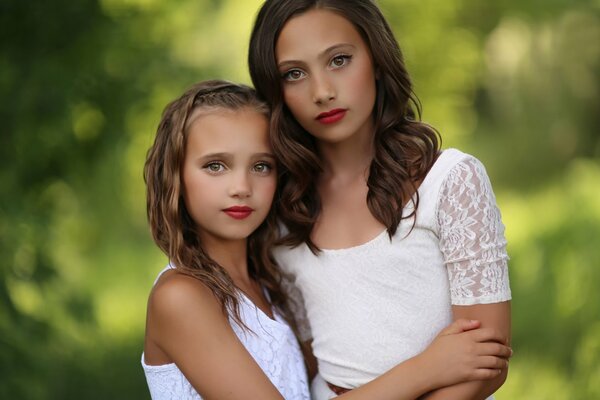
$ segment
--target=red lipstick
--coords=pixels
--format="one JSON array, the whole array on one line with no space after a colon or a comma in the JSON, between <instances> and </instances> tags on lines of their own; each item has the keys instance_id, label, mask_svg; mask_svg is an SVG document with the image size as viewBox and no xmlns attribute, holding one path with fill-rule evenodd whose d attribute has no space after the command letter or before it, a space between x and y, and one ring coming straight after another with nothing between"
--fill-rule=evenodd
<instances>
[{"instance_id":1,"label":"red lipstick","mask_svg":"<svg viewBox=\"0 0 600 400\"><path fill-rule=\"evenodd\" d=\"M247 218L254 210L252 208L245 206L233 206L223 210L226 214L235 219L239 219L239 220Z\"/></svg>"},{"instance_id":2,"label":"red lipstick","mask_svg":"<svg viewBox=\"0 0 600 400\"><path fill-rule=\"evenodd\" d=\"M324 124L331 124L339 121L344 117L346 113L346 109L335 109L319 114L316 118L318 121Z\"/></svg>"}]
</instances>

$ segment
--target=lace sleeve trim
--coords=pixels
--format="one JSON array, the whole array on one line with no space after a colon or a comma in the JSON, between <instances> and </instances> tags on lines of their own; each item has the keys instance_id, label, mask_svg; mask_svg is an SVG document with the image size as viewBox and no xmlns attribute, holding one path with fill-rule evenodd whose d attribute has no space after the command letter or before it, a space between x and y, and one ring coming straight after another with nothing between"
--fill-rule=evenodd
<instances>
[{"instance_id":1,"label":"lace sleeve trim","mask_svg":"<svg viewBox=\"0 0 600 400\"><path fill-rule=\"evenodd\" d=\"M479 160L471 157L464 160L455 165L446 177L441 189L437 211L437 219L440 235L440 248L443 255L449 278L452 304L460 305L484 304L509 300L511 296L509 284L506 245L505 230L491 185L484 167Z\"/></svg>"}]
</instances>

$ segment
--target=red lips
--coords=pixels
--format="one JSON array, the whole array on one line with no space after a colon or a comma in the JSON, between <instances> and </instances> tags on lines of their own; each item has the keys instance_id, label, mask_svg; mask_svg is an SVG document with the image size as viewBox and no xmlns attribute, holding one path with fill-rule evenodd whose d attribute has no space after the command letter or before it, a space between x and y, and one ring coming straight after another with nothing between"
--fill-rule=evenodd
<instances>
[{"instance_id":1,"label":"red lips","mask_svg":"<svg viewBox=\"0 0 600 400\"><path fill-rule=\"evenodd\" d=\"M233 206L223 210L226 214L235 219L244 219L248 217L254 210L251 208L247 206Z\"/></svg>"},{"instance_id":2,"label":"red lips","mask_svg":"<svg viewBox=\"0 0 600 400\"><path fill-rule=\"evenodd\" d=\"M346 109L335 109L319 114L316 118L320 123L327 124L331 124L339 121L344 117L346 113Z\"/></svg>"}]
</instances>

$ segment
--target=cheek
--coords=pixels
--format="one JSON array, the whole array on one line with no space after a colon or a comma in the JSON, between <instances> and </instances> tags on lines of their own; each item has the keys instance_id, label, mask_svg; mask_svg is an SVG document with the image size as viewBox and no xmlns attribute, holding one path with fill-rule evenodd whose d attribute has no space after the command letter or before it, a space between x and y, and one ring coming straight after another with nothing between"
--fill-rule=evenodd
<instances>
[{"instance_id":1,"label":"cheek","mask_svg":"<svg viewBox=\"0 0 600 400\"><path fill-rule=\"evenodd\" d=\"M201 192L197 191L193 186L191 189L185 191L184 201L188 210L193 217L197 217L197 209L202 206L205 202Z\"/></svg>"},{"instance_id":2,"label":"cheek","mask_svg":"<svg viewBox=\"0 0 600 400\"><path fill-rule=\"evenodd\" d=\"M209 204L215 196L213 195L218 192L217 182L209 182L201 174L186 174L183 179L185 196L184 197L187 206L193 208L203 204ZM208 187L212 190L203 190Z\"/></svg>"},{"instance_id":3,"label":"cheek","mask_svg":"<svg viewBox=\"0 0 600 400\"><path fill-rule=\"evenodd\" d=\"M266 195L270 197L272 199L275 193L277 184L276 175L274 175L267 183L265 186L266 186L265 191Z\"/></svg>"},{"instance_id":4,"label":"cheek","mask_svg":"<svg viewBox=\"0 0 600 400\"><path fill-rule=\"evenodd\" d=\"M301 111L306 108L302 104L304 97L299 87L289 88L284 90L284 101L286 105L292 113L294 117L298 119L301 115Z\"/></svg>"},{"instance_id":5,"label":"cheek","mask_svg":"<svg viewBox=\"0 0 600 400\"><path fill-rule=\"evenodd\" d=\"M364 74L356 77L354 81L354 89L359 93L361 93L364 98L368 95L372 95L375 91L375 76L371 74Z\"/></svg>"},{"instance_id":6,"label":"cheek","mask_svg":"<svg viewBox=\"0 0 600 400\"><path fill-rule=\"evenodd\" d=\"M261 200L266 203L271 203L273 199L276 189L277 182L276 181L276 175L272 176L274 177L265 178L264 181L260 182L260 190Z\"/></svg>"},{"instance_id":7,"label":"cheek","mask_svg":"<svg viewBox=\"0 0 600 400\"><path fill-rule=\"evenodd\" d=\"M353 83L353 89L364 95L368 94L372 94L376 91L376 86L375 75L371 66L369 65L364 65L361 69L357 71L354 77L349 81Z\"/></svg>"}]
</instances>

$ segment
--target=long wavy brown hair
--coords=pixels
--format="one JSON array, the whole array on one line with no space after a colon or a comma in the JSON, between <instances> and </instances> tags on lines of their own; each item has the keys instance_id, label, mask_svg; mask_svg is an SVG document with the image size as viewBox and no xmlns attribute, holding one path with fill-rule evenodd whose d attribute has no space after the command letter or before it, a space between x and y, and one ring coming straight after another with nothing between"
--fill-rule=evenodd
<instances>
[{"instance_id":1,"label":"long wavy brown hair","mask_svg":"<svg viewBox=\"0 0 600 400\"><path fill-rule=\"evenodd\" d=\"M185 155L188 132L188 121L195 109L204 108L208 113L212 110L237 110L249 108L269 117L269 107L258 99L254 90L246 86L219 80L212 80L196 84L166 107L158 127L154 143L148 152L144 170L144 177L147 187L147 214L154 241L167 256L178 271L198 279L208 287L221 304L224 314L231 317L242 327L247 327L240 318L238 292L231 278L223 267L213 260L204 249L198 235L198 227L192 219L183 200L183 187L181 173ZM286 305L285 297L279 286L280 276L274 259L270 251L273 243L278 235L278 226L272 209L264 221L248 238L248 265L250 276L268 291L271 303L289 317L289 311Z\"/></svg>"},{"instance_id":2,"label":"long wavy brown hair","mask_svg":"<svg viewBox=\"0 0 600 400\"><path fill-rule=\"evenodd\" d=\"M413 91L412 84L399 46L390 27L376 4L369 0L266 0L259 12L251 36L248 59L251 78L259 95L271 105L271 138L274 151L281 163L280 198L279 209L282 220L290 231L280 242L293 247L305 242L315 254L320 250L311 240L310 235L321 207L316 185L321 168L315 140L294 118L284 102L281 75L277 67L275 48L279 34L288 20L311 9L327 9L342 16L352 23L365 41L371 52L377 74L376 89L377 93L373 111L374 125L374 157L369 168L367 204L374 217L387 227L390 238L394 235L401 220L415 215L419 201L417 188L435 161L439 152L441 140L437 131L427 124L420 122L421 112L420 102ZM414 202L414 211L407 215L403 215L403 206L410 201Z\"/></svg>"}]
</instances>

